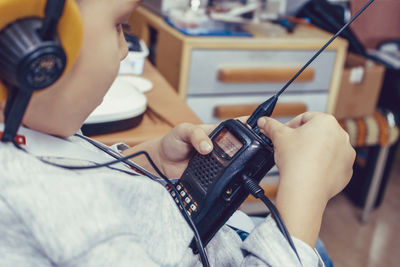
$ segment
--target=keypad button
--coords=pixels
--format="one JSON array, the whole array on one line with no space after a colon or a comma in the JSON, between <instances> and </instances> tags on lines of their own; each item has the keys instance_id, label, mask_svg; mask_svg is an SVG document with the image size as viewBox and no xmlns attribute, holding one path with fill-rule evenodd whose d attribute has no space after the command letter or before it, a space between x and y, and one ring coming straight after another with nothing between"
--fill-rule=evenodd
<instances>
[{"instance_id":1,"label":"keypad button","mask_svg":"<svg viewBox=\"0 0 400 267\"><path fill-rule=\"evenodd\" d=\"M173 197L177 196L176 195L176 194L173 190L171 193L172 198Z\"/></svg>"},{"instance_id":2,"label":"keypad button","mask_svg":"<svg viewBox=\"0 0 400 267\"><path fill-rule=\"evenodd\" d=\"M181 190L182 188L179 184L176 186L177 190Z\"/></svg>"},{"instance_id":3,"label":"keypad button","mask_svg":"<svg viewBox=\"0 0 400 267\"><path fill-rule=\"evenodd\" d=\"M186 203L190 203L191 201L192 200L188 197L186 197L185 200Z\"/></svg>"},{"instance_id":4,"label":"keypad button","mask_svg":"<svg viewBox=\"0 0 400 267\"><path fill-rule=\"evenodd\" d=\"M189 206L191 207L190 208L194 211L198 210L197 209L197 207L193 204Z\"/></svg>"},{"instance_id":5,"label":"keypad button","mask_svg":"<svg viewBox=\"0 0 400 267\"><path fill-rule=\"evenodd\" d=\"M181 191L180 194L183 198L186 194L184 191Z\"/></svg>"},{"instance_id":6,"label":"keypad button","mask_svg":"<svg viewBox=\"0 0 400 267\"><path fill-rule=\"evenodd\" d=\"M178 198L175 198L175 202L178 203L179 203L179 202Z\"/></svg>"}]
</instances>

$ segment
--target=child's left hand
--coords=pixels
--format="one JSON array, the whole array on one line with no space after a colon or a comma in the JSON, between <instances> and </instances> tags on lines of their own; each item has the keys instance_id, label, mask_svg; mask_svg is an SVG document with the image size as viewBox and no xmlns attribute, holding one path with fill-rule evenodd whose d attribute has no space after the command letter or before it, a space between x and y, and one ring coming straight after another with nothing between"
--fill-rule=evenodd
<instances>
[{"instance_id":1,"label":"child's left hand","mask_svg":"<svg viewBox=\"0 0 400 267\"><path fill-rule=\"evenodd\" d=\"M185 170L193 148L202 155L205 155L211 152L213 148L212 142L208 136L215 127L215 125L195 125L188 123L183 123L176 127L160 140L160 144L158 147L158 162L164 173L171 178L179 178Z\"/></svg>"},{"instance_id":2,"label":"child's left hand","mask_svg":"<svg viewBox=\"0 0 400 267\"><path fill-rule=\"evenodd\" d=\"M125 156L142 150L147 151L152 159L160 170L169 178L179 178L186 168L193 148L201 154L205 155L211 152L213 148L212 142L208 136L217 125L195 125L188 123L182 123L171 130L168 134L161 138L145 142L122 152ZM152 170L152 168L148 161L143 157L139 157L132 160L148 170Z\"/></svg>"}]
</instances>

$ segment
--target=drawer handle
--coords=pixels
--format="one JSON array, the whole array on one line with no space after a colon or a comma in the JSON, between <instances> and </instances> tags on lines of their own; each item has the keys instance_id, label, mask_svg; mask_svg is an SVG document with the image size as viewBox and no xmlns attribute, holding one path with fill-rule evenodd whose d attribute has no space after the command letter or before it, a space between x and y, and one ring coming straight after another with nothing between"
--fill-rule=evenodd
<instances>
[{"instance_id":1,"label":"drawer handle","mask_svg":"<svg viewBox=\"0 0 400 267\"><path fill-rule=\"evenodd\" d=\"M256 109L258 105L254 104L250 104L248 105L219 105L214 108L214 116L221 120L249 115ZM273 111L272 117L278 118L281 117L293 117L303 113L307 111L308 109L307 105L303 103L298 102L294 103L278 103L275 108L274 113Z\"/></svg>"},{"instance_id":2,"label":"drawer handle","mask_svg":"<svg viewBox=\"0 0 400 267\"><path fill-rule=\"evenodd\" d=\"M298 72L299 68L294 66L290 67L241 67L243 68L235 67L223 67L218 70L218 80L225 83L249 83L272 82L283 83L288 81ZM311 68L308 68L297 78L295 82L310 82L314 80L315 76L315 70Z\"/></svg>"}]
</instances>

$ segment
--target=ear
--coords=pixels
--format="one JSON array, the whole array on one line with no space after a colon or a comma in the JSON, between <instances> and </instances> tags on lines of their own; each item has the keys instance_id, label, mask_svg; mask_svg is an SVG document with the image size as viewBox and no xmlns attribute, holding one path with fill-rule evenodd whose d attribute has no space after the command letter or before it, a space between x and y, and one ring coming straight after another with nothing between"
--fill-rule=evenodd
<instances>
[{"instance_id":1,"label":"ear","mask_svg":"<svg viewBox=\"0 0 400 267\"><path fill-rule=\"evenodd\" d=\"M63 13L58 25L57 34L62 47L66 55L67 61L64 73L70 69L78 57L83 38L83 25L78 6L74 0L66 0ZM0 32L9 25L14 22L26 18L30 18L34 17L39 18L44 18L44 11L46 6L47 0L2 0L0 3ZM5 101L7 96L7 91L5 86L0 79L0 101Z\"/></svg>"}]
</instances>

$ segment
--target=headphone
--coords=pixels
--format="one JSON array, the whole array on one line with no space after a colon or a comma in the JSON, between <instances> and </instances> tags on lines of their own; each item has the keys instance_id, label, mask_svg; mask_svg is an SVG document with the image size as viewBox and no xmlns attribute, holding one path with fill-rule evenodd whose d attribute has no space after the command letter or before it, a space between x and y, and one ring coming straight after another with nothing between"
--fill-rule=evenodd
<instances>
[{"instance_id":1,"label":"headphone","mask_svg":"<svg viewBox=\"0 0 400 267\"><path fill-rule=\"evenodd\" d=\"M72 67L78 57L83 39L83 23L77 3L73 0L0 0L0 101L7 100L4 114L5 120L5 128L1 138L1 142L13 142L29 102L33 93L44 89L55 83L62 75Z\"/></svg>"}]
</instances>

